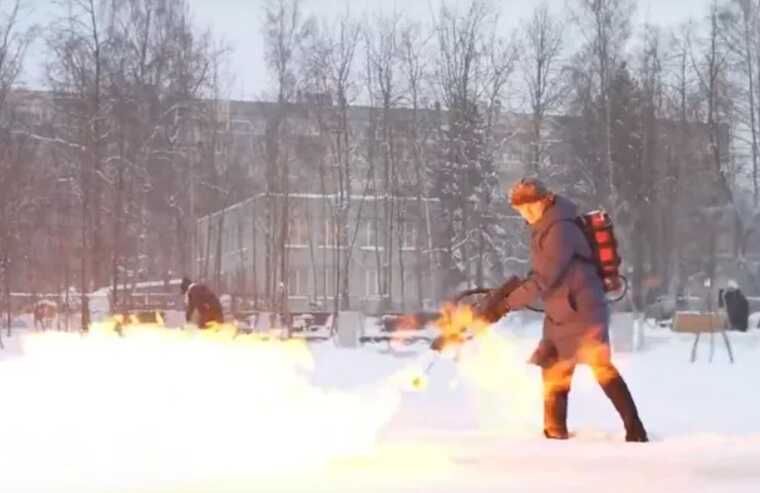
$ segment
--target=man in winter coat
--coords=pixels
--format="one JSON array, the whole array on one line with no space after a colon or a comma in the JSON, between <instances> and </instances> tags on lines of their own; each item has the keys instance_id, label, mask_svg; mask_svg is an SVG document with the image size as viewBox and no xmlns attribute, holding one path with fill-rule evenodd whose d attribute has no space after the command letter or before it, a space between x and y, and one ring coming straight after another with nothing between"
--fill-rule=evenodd
<instances>
[{"instance_id":1,"label":"man in winter coat","mask_svg":"<svg viewBox=\"0 0 760 493\"><path fill-rule=\"evenodd\" d=\"M510 190L510 203L526 221L532 231L531 246L532 273L498 302L501 306L496 310L500 315L512 310L524 309L540 299L544 302L545 316L542 341L530 361L542 367L544 391L544 435L551 439L566 439L568 435L566 422L568 398L573 372L577 363L590 365L596 379L622 419L625 428L627 441L646 442L648 438L627 385L612 363L609 342L609 311L601 279L592 258L591 245L580 227L574 220L578 213L575 205L567 199L549 192L539 180L523 179Z\"/></svg>"},{"instance_id":2,"label":"man in winter coat","mask_svg":"<svg viewBox=\"0 0 760 493\"><path fill-rule=\"evenodd\" d=\"M206 329L213 325L220 324L224 322L222 307L218 297L204 284L197 283L193 283L188 277L183 278L180 286L181 292L185 295L186 315L186 322L195 322L199 329Z\"/></svg>"}]
</instances>

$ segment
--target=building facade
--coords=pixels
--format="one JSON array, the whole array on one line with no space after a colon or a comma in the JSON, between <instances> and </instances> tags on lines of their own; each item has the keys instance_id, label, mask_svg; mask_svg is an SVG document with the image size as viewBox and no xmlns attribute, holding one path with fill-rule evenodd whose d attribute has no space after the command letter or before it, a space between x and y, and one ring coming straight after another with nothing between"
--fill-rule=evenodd
<instances>
[{"instance_id":1,"label":"building facade","mask_svg":"<svg viewBox=\"0 0 760 493\"><path fill-rule=\"evenodd\" d=\"M368 313L414 309L434 309L439 299L448 293L441 286L442 272L438 263L436 221L439 205L436 199L408 197L351 196L348 217L339 226L336 213L337 195L294 194L287 197L289 230L283 244L270 233L272 211L267 204L285 201L284 196L274 197L261 194L198 220L195 271L196 277L214 281L224 291L249 300L257 306L294 311L330 311L335 307L336 297L348 296L340 305ZM388 214L388 208L394 208L395 214Z\"/></svg>"},{"instance_id":2,"label":"building facade","mask_svg":"<svg viewBox=\"0 0 760 493\"><path fill-rule=\"evenodd\" d=\"M134 174L126 227L117 244L112 232L116 219L115 189L109 182L104 185L101 227L91 232L90 249L98 241L99 285L107 284L114 250L122 282L176 279L190 270L222 291L243 293L266 304L291 297L294 306L328 305L337 295L349 297L348 304L372 311L378 307L431 306L461 286L443 276L440 255L441 205L433 200L429 173L441 160L448 115L437 104L425 109L348 107L344 116L330 101L304 97L288 105L247 101L195 101L180 105L160 123L167 142L141 142L141 149L149 149ZM713 161L710 140L705 125L658 121L650 168L641 172L649 176L657 208L649 207L646 247L664 254L648 256L659 261L642 265L645 270L669 278L685 279L705 268L703 258L717 258L727 273L737 251L738 226L729 213L716 215L709 212L726 204L726 198L716 196L720 174ZM50 161L52 179L27 243L18 247L30 251L28 266L17 266L15 275L22 281L39 277L40 289L49 289L54 276L56 285L78 285L81 235L69 234L80 229L77 153L65 142L68 108L77 104L76 98L44 92L15 91L13 107L36 143L37 158ZM547 116L539 174L553 188L572 197L586 210L604 204L604 191L593 190L595 158L578 147L579 135L588 132L580 119L568 116ZM499 182L504 186L533 171L530 116L500 110L495 116L493 162ZM334 148L342 116L346 125L350 183L339 191L335 177L340 150ZM288 200L265 194L268 169L288 164ZM518 274L524 270L526 250L518 245L508 253ZM280 122L277 163L271 164L271 142L276 122ZM528 231L512 216L504 227L524 239ZM287 244L275 237L285 219L288 223ZM111 160L103 169L111 181L119 172ZM52 250L36 237L55 237L59 246ZM326 231L335 229L342 238L331 245ZM703 240L707 224L716 244ZM55 251L65 251L68 262L62 265ZM351 198L338 205L339 196L349 190ZM63 155L69 164L52 169ZM391 186L382 174L392 167ZM720 148L728 150L728 135ZM112 152L113 142L102 150Z\"/></svg>"}]
</instances>

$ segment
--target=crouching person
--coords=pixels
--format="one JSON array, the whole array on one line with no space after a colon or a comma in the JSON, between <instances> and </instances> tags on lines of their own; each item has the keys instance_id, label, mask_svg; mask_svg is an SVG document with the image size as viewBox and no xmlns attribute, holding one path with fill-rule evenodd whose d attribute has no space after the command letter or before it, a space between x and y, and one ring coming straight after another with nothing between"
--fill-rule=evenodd
<instances>
[{"instance_id":1,"label":"crouching person","mask_svg":"<svg viewBox=\"0 0 760 493\"><path fill-rule=\"evenodd\" d=\"M182 293L185 297L186 313L186 322L195 324L200 329L206 329L216 325L220 325L224 323L222 307L218 297L208 287L203 284L192 282L188 277L182 279L180 287Z\"/></svg>"},{"instance_id":2,"label":"crouching person","mask_svg":"<svg viewBox=\"0 0 760 493\"><path fill-rule=\"evenodd\" d=\"M577 364L585 364L590 366L596 379L622 419L625 429L627 442L647 442L648 438L631 394L624 380L611 361L609 338L609 311L602 282L592 258L591 246L579 225L573 221L577 215L577 207L567 199L548 191L539 180L523 179L510 190L510 202L531 228L531 274L503 299L502 313L525 308L540 299L544 302L545 314L542 340L530 361L541 366L544 390L544 435L551 439L564 439L568 438L567 421L568 396L574 370Z\"/></svg>"}]
</instances>

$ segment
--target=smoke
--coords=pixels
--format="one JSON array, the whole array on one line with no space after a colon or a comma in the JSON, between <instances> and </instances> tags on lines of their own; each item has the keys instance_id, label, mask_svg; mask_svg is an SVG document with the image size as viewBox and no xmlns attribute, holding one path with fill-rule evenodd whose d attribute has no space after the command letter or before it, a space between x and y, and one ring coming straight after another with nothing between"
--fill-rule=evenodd
<instances>
[{"instance_id":1,"label":"smoke","mask_svg":"<svg viewBox=\"0 0 760 493\"><path fill-rule=\"evenodd\" d=\"M392 418L399 404L401 389L390 379L362 392L345 392L317 387L309 379L314 360L304 342L262 341L251 336L235 337L233 332L197 333L136 327L121 337L107 330L86 335L54 333L27 336L23 342L23 355L2 361L0 375L3 382L2 415L5 426L0 443L1 483L3 491L65 491L131 489L150 484L188 484L222 480L226 482L292 471L296 464L298 471L316 470L335 460L374 453L380 429Z\"/></svg>"},{"instance_id":2,"label":"smoke","mask_svg":"<svg viewBox=\"0 0 760 493\"><path fill-rule=\"evenodd\" d=\"M486 432L513 437L532 436L540 427L540 413L542 398L542 391L537 370L527 365L525 352L515 338L492 331L485 331L475 340L464 348L459 359L458 369L463 381L477 390L472 395L478 408L479 426Z\"/></svg>"}]
</instances>

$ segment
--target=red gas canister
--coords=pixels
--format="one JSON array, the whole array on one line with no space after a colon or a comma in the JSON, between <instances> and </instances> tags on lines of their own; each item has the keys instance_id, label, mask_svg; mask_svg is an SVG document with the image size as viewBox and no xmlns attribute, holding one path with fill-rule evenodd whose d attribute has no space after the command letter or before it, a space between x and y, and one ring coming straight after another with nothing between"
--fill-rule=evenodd
<instances>
[{"instance_id":1,"label":"red gas canister","mask_svg":"<svg viewBox=\"0 0 760 493\"><path fill-rule=\"evenodd\" d=\"M619 271L621 259L618 253L618 247L614 232L613 224L608 214L602 210L598 210L582 215L579 222L583 228L589 241L596 264L606 292L618 291L622 286L622 282Z\"/></svg>"}]
</instances>

